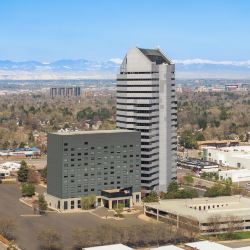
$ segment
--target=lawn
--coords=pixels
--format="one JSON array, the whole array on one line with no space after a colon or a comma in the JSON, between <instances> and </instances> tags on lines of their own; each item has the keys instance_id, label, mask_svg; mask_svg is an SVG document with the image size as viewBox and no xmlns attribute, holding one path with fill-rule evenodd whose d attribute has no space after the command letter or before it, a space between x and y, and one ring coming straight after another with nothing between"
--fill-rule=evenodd
<instances>
[{"instance_id":1,"label":"lawn","mask_svg":"<svg viewBox=\"0 0 250 250\"><path fill-rule=\"evenodd\" d=\"M205 238L209 240L222 240L220 241L227 240L237 240L246 239L250 239L250 231L246 231L244 232L237 232L230 234L226 233L214 235L206 236Z\"/></svg>"}]
</instances>

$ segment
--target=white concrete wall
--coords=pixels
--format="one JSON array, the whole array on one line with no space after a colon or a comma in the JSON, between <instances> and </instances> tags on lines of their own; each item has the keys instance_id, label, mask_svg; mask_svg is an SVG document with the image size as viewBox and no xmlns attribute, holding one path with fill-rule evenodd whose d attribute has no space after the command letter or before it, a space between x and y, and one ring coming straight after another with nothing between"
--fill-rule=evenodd
<instances>
[{"instance_id":1,"label":"white concrete wall","mask_svg":"<svg viewBox=\"0 0 250 250\"><path fill-rule=\"evenodd\" d=\"M227 166L236 168L240 167L241 168L245 168L250 169L250 155L246 153L238 151L235 152L230 150L231 151L227 152L221 149L211 148L207 148L203 150L207 150L207 160L215 162L224 166Z\"/></svg>"},{"instance_id":2,"label":"white concrete wall","mask_svg":"<svg viewBox=\"0 0 250 250\"><path fill-rule=\"evenodd\" d=\"M250 181L250 170L230 170L228 171L221 171L219 172L219 176L220 180L226 180L230 178L231 179L233 183L239 182L243 182Z\"/></svg>"}]
</instances>

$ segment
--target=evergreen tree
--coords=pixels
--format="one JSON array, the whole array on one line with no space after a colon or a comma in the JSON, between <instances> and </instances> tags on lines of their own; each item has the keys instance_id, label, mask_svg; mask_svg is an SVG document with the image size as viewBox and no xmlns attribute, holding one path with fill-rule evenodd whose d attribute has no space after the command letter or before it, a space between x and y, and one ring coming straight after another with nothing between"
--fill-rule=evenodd
<instances>
[{"instance_id":1,"label":"evergreen tree","mask_svg":"<svg viewBox=\"0 0 250 250\"><path fill-rule=\"evenodd\" d=\"M21 182L27 182L28 176L28 168L27 163L23 160L22 159L20 168L17 173L18 177L18 181Z\"/></svg>"}]
</instances>

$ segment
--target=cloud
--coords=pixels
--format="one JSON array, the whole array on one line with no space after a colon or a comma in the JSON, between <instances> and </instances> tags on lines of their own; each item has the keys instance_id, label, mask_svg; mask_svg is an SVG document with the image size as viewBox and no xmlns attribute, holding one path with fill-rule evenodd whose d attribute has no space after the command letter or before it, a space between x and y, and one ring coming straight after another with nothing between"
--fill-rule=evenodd
<instances>
[{"instance_id":1,"label":"cloud","mask_svg":"<svg viewBox=\"0 0 250 250\"><path fill-rule=\"evenodd\" d=\"M182 59L177 60L173 60L174 63L179 64L189 65L194 64L202 64L219 65L225 65L242 66L250 66L250 60L242 61L217 61L205 59L201 59L198 58L194 59L188 59L180 60Z\"/></svg>"},{"instance_id":2,"label":"cloud","mask_svg":"<svg viewBox=\"0 0 250 250\"><path fill-rule=\"evenodd\" d=\"M122 59L118 58L112 58L108 61L110 61L116 64L120 65L122 63Z\"/></svg>"}]
</instances>

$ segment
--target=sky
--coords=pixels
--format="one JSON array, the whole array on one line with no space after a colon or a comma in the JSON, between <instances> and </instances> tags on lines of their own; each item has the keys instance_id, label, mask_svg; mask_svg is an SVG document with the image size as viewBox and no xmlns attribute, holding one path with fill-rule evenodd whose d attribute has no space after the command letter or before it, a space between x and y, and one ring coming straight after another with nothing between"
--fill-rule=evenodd
<instances>
[{"instance_id":1,"label":"sky","mask_svg":"<svg viewBox=\"0 0 250 250\"><path fill-rule=\"evenodd\" d=\"M108 60L112 58L123 58L128 48L136 46L140 47L153 48L160 47L171 59L182 59L186 60L200 58L209 60L226 61L224 60L242 61L250 59L250 0L244 0L110 0L0 0L0 60L13 60L17 61L34 60L49 62L61 59L77 59L82 58L92 60Z\"/></svg>"}]
</instances>

